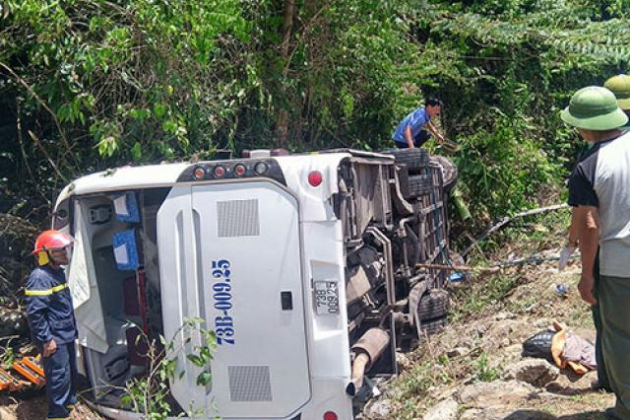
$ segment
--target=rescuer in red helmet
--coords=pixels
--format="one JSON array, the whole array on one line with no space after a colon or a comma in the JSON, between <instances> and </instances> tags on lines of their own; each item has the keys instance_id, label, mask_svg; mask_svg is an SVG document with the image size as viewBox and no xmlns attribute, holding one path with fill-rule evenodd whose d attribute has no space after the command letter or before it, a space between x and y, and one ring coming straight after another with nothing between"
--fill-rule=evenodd
<instances>
[{"instance_id":1,"label":"rescuer in red helmet","mask_svg":"<svg viewBox=\"0 0 630 420\"><path fill-rule=\"evenodd\" d=\"M38 266L31 274L26 282L25 296L27 307L27 317L33 340L43 356L43 363L46 379L46 389L49 405L47 419L69 419L71 411L76 403L76 386L77 370L74 344L77 334L71 294L66 279L63 267L69 263L73 239L65 233L54 230L47 230L40 234L36 240L33 254L37 259Z\"/></svg>"}]
</instances>

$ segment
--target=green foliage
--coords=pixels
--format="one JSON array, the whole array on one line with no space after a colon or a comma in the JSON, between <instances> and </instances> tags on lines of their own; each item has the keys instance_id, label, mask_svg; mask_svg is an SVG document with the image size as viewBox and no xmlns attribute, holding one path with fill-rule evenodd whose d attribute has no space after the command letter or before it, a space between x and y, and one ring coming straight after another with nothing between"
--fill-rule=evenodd
<instances>
[{"instance_id":1,"label":"green foliage","mask_svg":"<svg viewBox=\"0 0 630 420\"><path fill-rule=\"evenodd\" d=\"M0 127L9 139L0 149L0 160L15 171L0 169L0 186L9 195L27 192L47 204L66 178L125 163L212 157L217 149L285 147L295 152L342 146L369 149L388 147L395 124L430 94L444 99L442 130L464 145L455 158L460 166L465 197L481 222L545 201L539 189L560 184L580 145L557 117L572 92L587 84L600 84L611 75L625 71L630 60L627 2L620 0L593 0L578 2L546 0L474 1L390 1L362 0L283 2L264 0L125 0L114 3L100 0L6 0L0 12L0 102L11 111L0 118ZM293 5L293 14L284 17L285 6Z\"/></svg>"},{"instance_id":2,"label":"green foliage","mask_svg":"<svg viewBox=\"0 0 630 420\"><path fill-rule=\"evenodd\" d=\"M149 343L148 350L145 356L148 361L148 373L140 377L134 377L126 383L124 389L125 393L121 400L122 404L134 412L139 413L147 420L165 420L174 413L169 401L170 391L169 384L182 379L184 372L178 364L179 359L182 354L199 369L196 379L197 386L205 387L211 382L212 376L207 368L212 359L216 344L216 337L214 332L203 328L203 319L187 319L169 341L160 336L160 342L153 341ZM191 409L188 416L201 416L210 415L202 409L195 410ZM144 334L139 334L137 340L149 340Z\"/></svg>"},{"instance_id":3,"label":"green foliage","mask_svg":"<svg viewBox=\"0 0 630 420\"><path fill-rule=\"evenodd\" d=\"M1 61L8 63L20 56L25 66L15 68L16 73L46 102L63 129L71 136L84 133L92 137L100 156L140 160L161 157L190 156L194 152L213 151L212 135L219 130L230 126L245 84L235 63L240 59L228 48L249 40L251 26L243 17L237 0L185 2L138 0L115 3L93 0L82 2L67 1L11 0L5 3L5 43ZM39 103L31 100L24 103L23 107L39 107Z\"/></svg>"},{"instance_id":4,"label":"green foliage","mask_svg":"<svg viewBox=\"0 0 630 420\"><path fill-rule=\"evenodd\" d=\"M497 217L557 199L562 182L578 153L582 142L562 124L558 115L574 91L586 85L601 84L610 76L624 71L630 59L626 46L630 40L627 17L617 12L602 16L602 10L620 10L611 4L588 2L573 3L544 0L533 1L516 0L510 1L435 3L425 5L427 13L417 14L427 44L434 42L439 45L443 56L456 57L457 72L444 71L440 76L438 86L425 91L442 97L446 104L444 123L448 135L464 145L455 158L460 170L461 190L472 209L477 223L484 224Z\"/></svg>"},{"instance_id":5,"label":"green foliage","mask_svg":"<svg viewBox=\"0 0 630 420\"><path fill-rule=\"evenodd\" d=\"M451 313L451 317L455 320L462 319L477 315L491 305L500 304L511 290L518 285L519 279L500 273L489 277L477 279L476 284L467 284L460 288L457 288L454 293L454 298L457 303L456 310Z\"/></svg>"},{"instance_id":6,"label":"green foliage","mask_svg":"<svg viewBox=\"0 0 630 420\"><path fill-rule=\"evenodd\" d=\"M3 368L8 369L12 366L16 359L16 354L12 344L12 340L17 337L2 337L2 345L0 345L0 364Z\"/></svg>"},{"instance_id":7,"label":"green foliage","mask_svg":"<svg viewBox=\"0 0 630 420\"><path fill-rule=\"evenodd\" d=\"M398 396L398 400L403 400L421 397L426 394L427 390L432 387L439 387L451 383L454 379L453 374L449 369L449 359L446 355L442 355L434 359L418 364L410 371L406 373L399 383L400 388L400 392Z\"/></svg>"},{"instance_id":8,"label":"green foliage","mask_svg":"<svg viewBox=\"0 0 630 420\"><path fill-rule=\"evenodd\" d=\"M540 185L544 185L558 179L562 168L550 162L546 153L542 147L543 141L532 122L520 116L509 117L503 114L497 117L496 126L491 129L481 129L462 140L462 149L456 158L459 170L465 182L464 187L468 189L468 194L476 196L484 200L472 200L473 210L486 211L493 215L505 214L511 211L528 207L535 196ZM495 112L502 113L497 109L489 109L489 113Z\"/></svg>"},{"instance_id":9,"label":"green foliage","mask_svg":"<svg viewBox=\"0 0 630 420\"><path fill-rule=\"evenodd\" d=\"M473 376L476 380L484 382L491 382L500 378L502 370L500 368L490 367L487 354L484 350L476 359L472 361L472 370Z\"/></svg>"}]
</instances>

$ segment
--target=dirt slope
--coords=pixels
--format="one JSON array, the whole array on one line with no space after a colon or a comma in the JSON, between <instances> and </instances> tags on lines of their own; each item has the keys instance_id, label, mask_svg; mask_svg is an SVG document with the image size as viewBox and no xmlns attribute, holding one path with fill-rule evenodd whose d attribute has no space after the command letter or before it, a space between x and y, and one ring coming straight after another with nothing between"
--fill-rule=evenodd
<instances>
[{"instance_id":1,"label":"dirt slope","mask_svg":"<svg viewBox=\"0 0 630 420\"><path fill-rule=\"evenodd\" d=\"M594 339L594 330L589 307L580 300L576 287L579 277L579 262L573 262L564 273L558 273L554 261L540 265L510 269L500 275L455 287L452 291L456 301L451 324L443 334L431 337L425 347L407 355L400 355L401 376L382 387L383 396L371 402L365 410L364 418L371 420L397 419L456 420L487 419L491 420L556 419L570 420L604 419L603 410L615 404L612 394L592 390L591 384L596 378L595 371L582 376L556 368L544 360L521 357L522 342L539 331L551 326L554 319L564 323L574 332L585 338ZM555 292L556 283L569 286L568 296L564 297ZM547 252L546 256L557 255L556 250Z\"/></svg>"},{"instance_id":2,"label":"dirt slope","mask_svg":"<svg viewBox=\"0 0 630 420\"><path fill-rule=\"evenodd\" d=\"M5 395L0 398L0 420L45 420L47 412L47 402L44 394L41 391L40 393L19 399L11 398ZM72 420L99 420L103 418L91 411L88 407L80 402L72 414Z\"/></svg>"}]
</instances>

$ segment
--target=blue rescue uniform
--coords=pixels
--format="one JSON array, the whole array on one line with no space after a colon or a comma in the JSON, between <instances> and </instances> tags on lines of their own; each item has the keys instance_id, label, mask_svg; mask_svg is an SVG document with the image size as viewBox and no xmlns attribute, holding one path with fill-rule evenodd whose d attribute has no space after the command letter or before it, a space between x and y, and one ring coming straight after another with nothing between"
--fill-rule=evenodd
<instances>
[{"instance_id":1,"label":"blue rescue uniform","mask_svg":"<svg viewBox=\"0 0 630 420\"><path fill-rule=\"evenodd\" d=\"M43 266L35 269L28 278L25 293L27 308L27 317L33 340L41 352L44 343L54 339L57 345L57 350L49 357L42 359L47 382L46 387L49 406L48 419L68 419L70 408L76 404L76 391L77 369L74 342L77 337L77 331L73 308L71 293L63 270L53 268L49 266Z\"/></svg>"}]
</instances>

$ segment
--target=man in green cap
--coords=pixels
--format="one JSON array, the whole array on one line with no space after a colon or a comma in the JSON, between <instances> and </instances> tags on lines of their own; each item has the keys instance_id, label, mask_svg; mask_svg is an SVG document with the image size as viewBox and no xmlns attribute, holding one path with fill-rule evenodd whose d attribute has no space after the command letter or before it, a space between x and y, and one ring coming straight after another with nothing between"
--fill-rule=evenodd
<instances>
[{"instance_id":1,"label":"man in green cap","mask_svg":"<svg viewBox=\"0 0 630 420\"><path fill-rule=\"evenodd\" d=\"M577 165L569 180L569 205L573 206L582 260L582 274L578 289L583 300L592 305L599 304L602 326L602 351L606 363L605 367L611 387L617 398L615 409L607 411L608 417L625 420L630 420L630 365L626 362L630 351L630 252L630 135L619 129L628 122L628 117L619 107L614 94L607 88L592 86L580 90L573 95L567 108L560 114L564 122L577 128L582 138L593 146ZM599 246L599 284L595 291L595 262Z\"/></svg>"},{"instance_id":2,"label":"man in green cap","mask_svg":"<svg viewBox=\"0 0 630 420\"><path fill-rule=\"evenodd\" d=\"M611 391L605 368L605 362L603 358L601 343L601 338L602 324L599 306L600 305L596 304L591 307L593 317L593 321L596 329L596 340L595 345L597 365L597 389L603 389L607 391ZM624 74L619 74L606 80L604 87L612 91L616 98L618 106L630 117L630 77ZM594 288L596 293L599 281L598 262L596 258L594 278L595 282ZM630 130L630 122L621 128L625 130Z\"/></svg>"},{"instance_id":3,"label":"man in green cap","mask_svg":"<svg viewBox=\"0 0 630 420\"><path fill-rule=\"evenodd\" d=\"M630 117L630 77L624 74L620 74L610 78L604 83L604 87L612 91L617 99L617 102L620 108ZM630 129L630 124L625 124L624 129Z\"/></svg>"}]
</instances>

